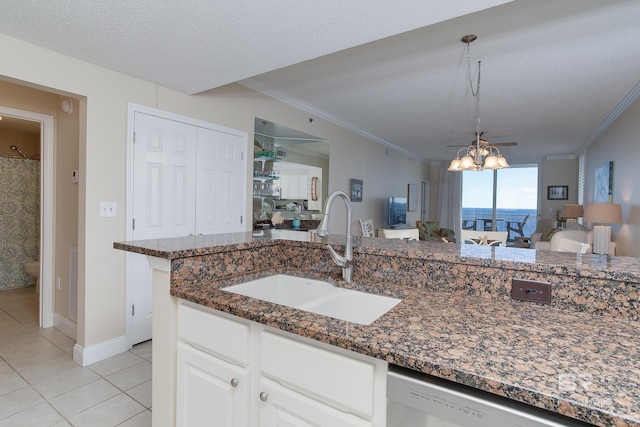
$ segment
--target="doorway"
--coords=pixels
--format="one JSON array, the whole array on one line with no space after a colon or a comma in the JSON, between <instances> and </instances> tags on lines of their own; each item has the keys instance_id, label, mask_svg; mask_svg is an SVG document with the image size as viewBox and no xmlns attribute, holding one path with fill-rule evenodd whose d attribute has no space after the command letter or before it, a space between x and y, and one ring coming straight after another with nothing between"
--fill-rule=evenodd
<instances>
[{"instance_id":1,"label":"doorway","mask_svg":"<svg viewBox=\"0 0 640 427\"><path fill-rule=\"evenodd\" d=\"M39 252L40 266L39 313L39 327L46 328L53 326L53 290L54 284L53 275L53 234L54 226L53 203L53 191L55 179L53 171L54 135L54 120L53 116L7 107L0 107L0 115L13 119L19 124L39 127L40 131L40 228L40 248Z\"/></svg>"},{"instance_id":2,"label":"doorway","mask_svg":"<svg viewBox=\"0 0 640 427\"><path fill-rule=\"evenodd\" d=\"M462 198L461 229L489 231L508 231L508 241L513 242L515 238L529 236L534 231L537 216L538 202L538 165L518 165L506 169L475 171L464 171L462 177Z\"/></svg>"}]
</instances>

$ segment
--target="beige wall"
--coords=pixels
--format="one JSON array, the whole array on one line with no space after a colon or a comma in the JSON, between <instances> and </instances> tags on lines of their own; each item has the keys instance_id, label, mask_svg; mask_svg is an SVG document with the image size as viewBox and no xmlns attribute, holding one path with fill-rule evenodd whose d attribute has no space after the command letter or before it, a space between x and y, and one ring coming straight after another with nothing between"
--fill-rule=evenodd
<instances>
[{"instance_id":1,"label":"beige wall","mask_svg":"<svg viewBox=\"0 0 640 427\"><path fill-rule=\"evenodd\" d=\"M428 179L428 166L393 150L387 155L384 146L302 111L286 105L238 84L233 84L209 92L189 97L165 89L159 88L159 108L245 131L253 136L253 117L259 117L327 140L330 145L329 176L328 191L340 190L348 192L350 178L362 179L364 184L364 193L363 202L353 203L353 217L352 226L357 229L357 218L373 218L376 229L382 227L386 210L386 201L390 195L402 196L407 194L409 183L420 184L421 179ZM341 202L337 202L330 226L331 233L345 233L345 213ZM419 218L420 211L409 213L407 219L409 224L414 224ZM172 110L176 104L186 108L181 111ZM247 206L252 206L251 200L247 200ZM192 101L186 104L185 99ZM251 197L250 190L247 197Z\"/></svg>"},{"instance_id":2,"label":"beige wall","mask_svg":"<svg viewBox=\"0 0 640 427\"><path fill-rule=\"evenodd\" d=\"M12 157L20 157L20 154L10 148L11 145L16 145L26 156L30 158L35 155L39 155L40 151L40 139L38 135L17 131L2 129L0 124L0 155ZM4 102L4 96L0 95L0 104L9 107L16 108ZM0 93L6 85L0 81Z\"/></svg>"},{"instance_id":3,"label":"beige wall","mask_svg":"<svg viewBox=\"0 0 640 427\"><path fill-rule=\"evenodd\" d=\"M54 208L55 212L54 249L53 257L54 269L54 279L60 277L61 289L54 291L54 312L58 315L71 320L69 313L69 246L78 246L78 184L71 184L71 170L78 169L79 129L79 118L76 100L73 114L65 114L61 108L61 101L67 97L9 82L0 81L0 105L17 109L49 115L54 117L55 135L54 169L55 179L55 197ZM37 137L36 146L18 144L27 155L40 152L40 141Z\"/></svg>"},{"instance_id":4,"label":"beige wall","mask_svg":"<svg viewBox=\"0 0 640 427\"><path fill-rule=\"evenodd\" d=\"M78 112L79 104L78 100L73 99L73 110L70 115L62 111L61 102L69 97L57 96L56 125L55 176L55 208L54 279L60 279L61 289L55 291L55 303L54 312L68 319L73 319L69 312L70 291L69 286L71 273L70 268L70 247L78 247L78 232L79 184L72 182L71 177L72 171L79 169L80 116Z\"/></svg>"},{"instance_id":5,"label":"beige wall","mask_svg":"<svg viewBox=\"0 0 640 427\"><path fill-rule=\"evenodd\" d=\"M620 203L622 207L623 225L612 225L612 239L617 245L617 254L640 257L640 182L637 163L640 158L640 100L635 101L607 130L599 139L589 146L586 152L585 183L585 203L593 202L594 195L594 178L596 169L609 161L614 161L613 203Z\"/></svg>"},{"instance_id":6,"label":"beige wall","mask_svg":"<svg viewBox=\"0 0 640 427\"><path fill-rule=\"evenodd\" d=\"M577 166L578 162L575 157L570 159L562 159L544 160L541 165L539 170L541 186L539 190L539 196L541 201L540 206L539 219L550 219L557 220L558 211L561 216L562 205L567 204L573 204L577 203ZM568 200L547 200L548 186L563 186L568 185Z\"/></svg>"},{"instance_id":7,"label":"beige wall","mask_svg":"<svg viewBox=\"0 0 640 427\"><path fill-rule=\"evenodd\" d=\"M0 74L3 78L45 89L50 92L72 96L78 100L79 128L78 166L81 179L78 189L78 245L79 249L78 318L78 344L86 348L125 336L125 253L112 249L113 241L125 240L126 156L128 102L135 103L245 131L252 139L254 118L258 117L330 140L330 189L348 190L349 177L363 179L365 202L354 204L354 218L373 217L377 227L381 225L384 200L390 195L406 195L408 182L419 184L429 168L394 151L387 156L383 146L317 118L311 124L308 114L285 105L239 85L231 85L194 96L188 96L1 35L0 44L5 59L0 62ZM115 218L99 218L98 211L99 201L116 201L119 215ZM251 209L251 167L247 167L247 216ZM340 220L342 214L338 211L333 222L332 232L341 233ZM66 171L60 171L58 184L64 184ZM419 211L409 215L410 222L418 219ZM57 97L51 107L53 114L59 103Z\"/></svg>"}]
</instances>

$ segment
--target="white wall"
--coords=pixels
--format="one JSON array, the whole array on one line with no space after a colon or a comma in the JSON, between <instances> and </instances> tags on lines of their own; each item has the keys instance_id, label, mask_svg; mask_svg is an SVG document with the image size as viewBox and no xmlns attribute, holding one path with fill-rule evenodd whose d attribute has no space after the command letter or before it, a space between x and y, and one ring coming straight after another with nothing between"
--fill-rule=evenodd
<instances>
[{"instance_id":1,"label":"white wall","mask_svg":"<svg viewBox=\"0 0 640 427\"><path fill-rule=\"evenodd\" d=\"M428 169L414 160L392 151L388 156L381 145L317 118L311 124L308 114L285 105L239 85L231 85L198 95L188 96L8 37L0 34L0 47L4 56L0 64L0 75L3 79L37 87L55 93L70 94L79 99L80 127L79 164L81 180L79 185L78 234L79 271L78 286L78 345L86 348L121 339L125 332L125 253L113 249L113 242L125 239L125 213L127 112L129 102L151 107L245 131L252 139L255 116L304 132L328 139L331 145L330 158L329 190L348 190L349 178L363 179L365 202L354 204L354 219L372 216L377 228L381 225L384 200L390 195L406 195L408 182L418 184ZM98 211L99 201L115 201L118 207L117 218L99 218ZM251 167L247 167L247 218L251 213ZM336 213L331 232L342 232L340 213ZM418 219L419 212L414 212L407 218L412 222Z\"/></svg>"},{"instance_id":2,"label":"white wall","mask_svg":"<svg viewBox=\"0 0 640 427\"><path fill-rule=\"evenodd\" d=\"M638 171L638 161L640 157L640 100L636 100L606 131L598 140L588 147L586 154L585 181L585 203L593 203L594 195L594 184L595 170L610 160L614 162L613 203L620 203L622 208L623 225L612 225L612 239L617 245L617 254L636 257L640 257L640 175Z\"/></svg>"}]
</instances>

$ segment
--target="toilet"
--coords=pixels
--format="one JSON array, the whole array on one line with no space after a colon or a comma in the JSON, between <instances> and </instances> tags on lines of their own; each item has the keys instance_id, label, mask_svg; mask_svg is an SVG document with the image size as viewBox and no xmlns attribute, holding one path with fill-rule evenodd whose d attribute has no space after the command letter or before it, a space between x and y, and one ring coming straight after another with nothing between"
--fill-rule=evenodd
<instances>
[{"instance_id":1,"label":"toilet","mask_svg":"<svg viewBox=\"0 0 640 427\"><path fill-rule=\"evenodd\" d=\"M23 267L25 273L30 276L36 278L36 292L39 292L40 285L39 281L40 269L40 264L39 260L30 260L24 262Z\"/></svg>"}]
</instances>

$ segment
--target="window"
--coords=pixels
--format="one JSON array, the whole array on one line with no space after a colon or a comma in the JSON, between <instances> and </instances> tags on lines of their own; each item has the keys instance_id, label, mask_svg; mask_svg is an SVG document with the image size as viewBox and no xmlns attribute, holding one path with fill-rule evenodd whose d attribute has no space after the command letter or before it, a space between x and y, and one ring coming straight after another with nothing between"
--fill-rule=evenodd
<instances>
[{"instance_id":1,"label":"window","mask_svg":"<svg viewBox=\"0 0 640 427\"><path fill-rule=\"evenodd\" d=\"M517 237L529 237L534 230L537 218L538 196L538 165L522 165L495 171L490 170L478 171L464 171L462 178L462 197L461 228L479 230L508 231L508 241L512 241Z\"/></svg>"}]
</instances>

